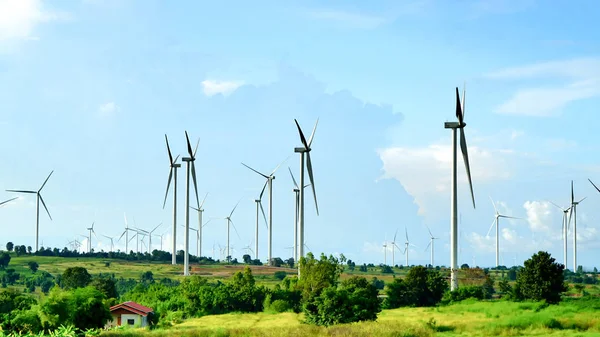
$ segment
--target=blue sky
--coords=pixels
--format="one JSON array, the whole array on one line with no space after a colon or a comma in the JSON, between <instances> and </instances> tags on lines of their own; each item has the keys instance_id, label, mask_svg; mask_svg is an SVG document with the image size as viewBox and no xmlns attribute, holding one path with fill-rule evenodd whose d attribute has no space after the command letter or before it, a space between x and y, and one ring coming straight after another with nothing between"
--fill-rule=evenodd
<instances>
[{"instance_id":1,"label":"blue sky","mask_svg":"<svg viewBox=\"0 0 600 337\"><path fill-rule=\"evenodd\" d=\"M382 243L399 230L398 246L402 246L405 227L415 248L410 251L410 263L429 263L427 225L437 237L435 263L449 265L450 133L442 124L454 119L454 87L467 85L466 121L477 210L471 207L463 169L459 162L460 262L488 266L494 263L494 236L485 237L493 218L492 196L503 213L527 219L501 222L501 264L511 265L539 250L548 250L562 262L561 212L547 201L568 205L571 179L575 181L575 196L588 197L578 209L579 263L591 269L600 251L598 223L600 196L586 180L600 180L598 134L593 131L600 94L600 31L590 29L600 17L596 1L579 1L575 4L544 1L345 1L187 2L94 0L66 1L0 0L0 150L2 154L0 189L37 189L51 170L56 170L42 193L54 220L41 214L40 239L46 245L62 247L95 220L98 234L121 235L124 213L141 228L151 228L163 221L159 234L169 230L171 209L161 207L169 168L163 134L168 134L174 153L185 154L185 129L193 139L200 138L197 166L200 195L210 192L205 205L205 218L226 216L239 199L243 199L233 217L241 238L231 235L238 259L253 238L255 204L263 179L240 165L240 161L267 173L291 154L289 161L277 172L274 187L274 256L291 257L294 197L287 166L298 176L299 159L292 149L301 144L293 121L296 117L307 134L320 117L312 152L320 214L317 218L309 192L306 201L306 243L311 251L344 254L357 262L384 262ZM28 195L0 209L1 240L34 246L35 199ZM226 220L214 220L204 228L204 255L212 255L212 245L226 245ZM266 230L261 223L260 258L266 259ZM93 239L93 247L106 249L109 241ZM179 197L183 201L184 179L180 170ZM182 225L184 207L181 201L178 214ZM396 251L396 264L405 259ZM13 196L2 192L2 201Z\"/></svg>"}]
</instances>

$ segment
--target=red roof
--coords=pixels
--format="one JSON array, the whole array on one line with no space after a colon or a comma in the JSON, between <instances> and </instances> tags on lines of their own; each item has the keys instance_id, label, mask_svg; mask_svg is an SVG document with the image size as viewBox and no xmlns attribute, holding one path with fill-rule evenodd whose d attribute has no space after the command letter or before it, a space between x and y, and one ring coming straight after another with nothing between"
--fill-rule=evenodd
<instances>
[{"instance_id":1,"label":"red roof","mask_svg":"<svg viewBox=\"0 0 600 337\"><path fill-rule=\"evenodd\" d=\"M123 309L143 316L147 316L148 314L153 312L153 309L139 304L131 301L129 301L110 307L110 312L114 311L118 309Z\"/></svg>"}]
</instances>

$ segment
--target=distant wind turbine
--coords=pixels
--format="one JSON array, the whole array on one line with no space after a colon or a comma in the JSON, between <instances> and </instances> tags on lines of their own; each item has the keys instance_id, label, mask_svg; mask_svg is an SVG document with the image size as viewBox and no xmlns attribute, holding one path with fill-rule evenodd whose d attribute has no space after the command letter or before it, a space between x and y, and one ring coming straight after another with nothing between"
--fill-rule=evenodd
<instances>
[{"instance_id":1,"label":"distant wind turbine","mask_svg":"<svg viewBox=\"0 0 600 337\"><path fill-rule=\"evenodd\" d=\"M92 232L97 239L98 239L96 234L94 230L94 226L95 222L93 222L91 226L92 227L87 228L88 232L89 230L88 245L88 252L92 253L91 252L92 248L92 242L91 240Z\"/></svg>"},{"instance_id":2,"label":"distant wind turbine","mask_svg":"<svg viewBox=\"0 0 600 337\"><path fill-rule=\"evenodd\" d=\"M110 237L103 234L102 235L102 236L110 240L110 251L113 252L114 250L114 245L113 241L115 237Z\"/></svg>"},{"instance_id":3,"label":"distant wind turbine","mask_svg":"<svg viewBox=\"0 0 600 337\"><path fill-rule=\"evenodd\" d=\"M170 163L170 169L167 186L164 199L163 206L163 210L165 207L167 198L172 177L173 179L173 210L172 239L172 265L176 265L176 239L177 207L177 169L181 167L181 164L176 163L179 156L178 154L174 160L170 149L167 136L165 133L165 139L169 157ZM162 240L161 242L161 248L162 246Z\"/></svg>"},{"instance_id":4,"label":"distant wind turbine","mask_svg":"<svg viewBox=\"0 0 600 337\"><path fill-rule=\"evenodd\" d=\"M490 199L493 205L495 212L495 218L493 222L486 235L486 237L489 237L489 234L494 225L496 226L496 258L495 263L496 261L496 267L500 266L499 265L499 218L517 219L521 219L522 221L522 218L514 217L501 214L498 211L495 203L491 197L490 195Z\"/></svg>"},{"instance_id":5,"label":"distant wind turbine","mask_svg":"<svg viewBox=\"0 0 600 337\"><path fill-rule=\"evenodd\" d=\"M6 190L9 192L21 193L30 194L36 194L36 225L35 246L35 250L37 253L39 246L38 244L39 240L39 204L41 200L41 202L49 217L51 221L52 218L48 210L41 194L41 192L50 177L54 173L52 171L41 186L37 191L25 190Z\"/></svg>"},{"instance_id":6,"label":"distant wind turbine","mask_svg":"<svg viewBox=\"0 0 600 337\"><path fill-rule=\"evenodd\" d=\"M475 209L475 202L469 163L467 145L464 130L466 126L464 122L465 100L466 93L463 89L463 97L462 108L458 86L456 88L456 116L459 122L445 122L445 129L452 129L452 166L451 195L451 221L450 240L451 252L450 256L451 280L451 290L456 290L458 287L458 267L457 263L458 235L457 217L458 211L457 184L457 135L456 130L460 129L460 146L465 166L471 194L473 206Z\"/></svg>"},{"instance_id":7,"label":"distant wind turbine","mask_svg":"<svg viewBox=\"0 0 600 337\"><path fill-rule=\"evenodd\" d=\"M202 226L203 217L203 213L204 211L203 206L205 202L208 195L208 193L207 192L205 196L203 199L198 208L196 208L192 207L192 209L198 212L198 228L196 231L198 240L197 245L198 245L197 250L198 258L200 258L202 253L202 232L203 224Z\"/></svg>"},{"instance_id":8,"label":"distant wind turbine","mask_svg":"<svg viewBox=\"0 0 600 337\"><path fill-rule=\"evenodd\" d=\"M434 240L439 238L433 236L428 226L427 227L428 231L430 235L430 239L429 243L425 249L425 251L430 247L431 247L430 260L431 260L430 262L432 269L434 266Z\"/></svg>"},{"instance_id":9,"label":"distant wind turbine","mask_svg":"<svg viewBox=\"0 0 600 337\"><path fill-rule=\"evenodd\" d=\"M195 166L196 153L199 145L199 139L195 149L193 152L192 150L191 144L186 130L185 132L187 144L187 148L189 157L182 158L182 162L183 161L187 163L186 178L186 193L185 216L185 228L184 249L185 247L184 256L184 276L189 276L189 215L191 206L189 202L190 196L190 175L193 181L194 189L198 208L200 208L197 185Z\"/></svg>"},{"instance_id":10,"label":"distant wind turbine","mask_svg":"<svg viewBox=\"0 0 600 337\"><path fill-rule=\"evenodd\" d=\"M406 237L405 248L404 252L406 259L406 267L409 267L409 259L408 261L409 254L408 256L409 250L409 246L418 247L415 245L410 243L409 240L406 227L405 228L405 233Z\"/></svg>"},{"instance_id":11,"label":"distant wind turbine","mask_svg":"<svg viewBox=\"0 0 600 337\"><path fill-rule=\"evenodd\" d=\"M569 225L571 221L571 215L573 215L573 269L574 273L578 268L577 261L577 205L587 198L586 196L578 201L575 201L574 194L574 190L573 179L571 182L571 213L569 219Z\"/></svg>"},{"instance_id":12,"label":"distant wind turbine","mask_svg":"<svg viewBox=\"0 0 600 337\"><path fill-rule=\"evenodd\" d=\"M399 230L396 230L393 240L391 243L392 247L392 267L396 266L395 265L395 251L397 247L400 252L402 250L397 246L396 242L397 232Z\"/></svg>"},{"instance_id":13,"label":"distant wind turbine","mask_svg":"<svg viewBox=\"0 0 600 337\"><path fill-rule=\"evenodd\" d=\"M235 210L239 204L241 200L234 206L228 217L223 218L227 220L227 244L226 251L227 253L226 257L230 257L230 228L231 224L233 226L239 239L239 233L238 235L237 230L231 218Z\"/></svg>"},{"instance_id":14,"label":"distant wind turbine","mask_svg":"<svg viewBox=\"0 0 600 337\"><path fill-rule=\"evenodd\" d=\"M568 215L571 209L571 207L566 208L563 208L552 202L549 202L553 205L558 208L563 212L562 227L563 250L564 262L565 269L568 269L568 235L569 219Z\"/></svg>"}]
</instances>

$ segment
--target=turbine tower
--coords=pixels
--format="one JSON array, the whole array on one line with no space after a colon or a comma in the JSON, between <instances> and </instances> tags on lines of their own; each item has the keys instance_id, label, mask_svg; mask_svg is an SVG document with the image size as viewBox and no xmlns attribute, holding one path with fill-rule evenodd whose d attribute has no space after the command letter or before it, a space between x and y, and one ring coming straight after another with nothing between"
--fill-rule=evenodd
<instances>
[{"instance_id":1,"label":"turbine tower","mask_svg":"<svg viewBox=\"0 0 600 337\"><path fill-rule=\"evenodd\" d=\"M41 200L41 202L49 217L51 221L52 218L48 210L41 194L41 192L50 177L53 173L52 170L42 185L37 191L23 190L6 190L9 192L21 193L32 194L36 194L36 224L35 247L35 251L38 252L39 232L39 204ZM10 199L13 200L15 199Z\"/></svg>"},{"instance_id":2,"label":"turbine tower","mask_svg":"<svg viewBox=\"0 0 600 337\"><path fill-rule=\"evenodd\" d=\"M495 260L497 268L499 265L499 218L519 219L523 219L521 218L504 215L499 213L494 201L493 200L490 195L490 199L493 205L495 212L495 218L493 222L486 235L486 237L489 237L489 234L493 227L496 226L496 258Z\"/></svg>"},{"instance_id":3,"label":"turbine tower","mask_svg":"<svg viewBox=\"0 0 600 337\"><path fill-rule=\"evenodd\" d=\"M226 250L227 254L225 258L230 257L230 225L233 225L235 231L239 239L239 233L238 235L237 230L231 219L232 216L235 210L239 204L241 200L234 206L228 217L223 218L227 220L227 245Z\"/></svg>"},{"instance_id":4,"label":"turbine tower","mask_svg":"<svg viewBox=\"0 0 600 337\"><path fill-rule=\"evenodd\" d=\"M464 119L465 92L463 90L463 97L462 108L458 86L456 89L456 116L459 122L445 122L445 129L452 129L452 168L451 191L451 217L450 240L451 252L450 256L451 278L451 290L458 289L458 280L457 251L458 247L457 243L458 239L457 234L458 234L457 217L458 212L457 183L457 129L460 129L460 145L469 184L473 206L475 209L475 202L469 164L467 145L464 130L465 126Z\"/></svg>"},{"instance_id":5,"label":"turbine tower","mask_svg":"<svg viewBox=\"0 0 600 337\"><path fill-rule=\"evenodd\" d=\"M190 207L194 210L198 212L198 229L196 230L198 241L198 245L197 250L198 258L200 258L202 253L202 232L203 224L202 226L203 217L203 213L204 211L203 206L208 195L208 193L206 193L206 194L198 208Z\"/></svg>"},{"instance_id":6,"label":"turbine tower","mask_svg":"<svg viewBox=\"0 0 600 337\"><path fill-rule=\"evenodd\" d=\"M294 225L294 253L293 257L295 262L298 263L298 233L299 211L299 202L300 198L299 195L300 189L298 185L292 172L290 167L288 167L289 172L295 187L293 191L295 194L295 202ZM303 188L310 186L310 184L306 184Z\"/></svg>"},{"instance_id":7,"label":"turbine tower","mask_svg":"<svg viewBox=\"0 0 600 337\"><path fill-rule=\"evenodd\" d=\"M430 235L430 241L428 245L425 249L425 252L430 246L431 248L430 256L431 264L430 262L432 269L434 266L434 240L439 238L433 236L428 226L427 227L428 231Z\"/></svg>"},{"instance_id":8,"label":"turbine tower","mask_svg":"<svg viewBox=\"0 0 600 337\"><path fill-rule=\"evenodd\" d=\"M173 210L172 239L172 265L176 265L176 234L177 212L177 169L181 167L182 164L176 163L179 155L173 159L170 149L167 136L165 133L165 139L169 157L170 163L170 169L167 186L164 199L163 206L163 210L165 207L171 181L173 178Z\"/></svg>"},{"instance_id":9,"label":"turbine tower","mask_svg":"<svg viewBox=\"0 0 600 337\"><path fill-rule=\"evenodd\" d=\"M187 144L187 148L189 157L182 158L182 161L186 162L186 195L185 214L185 218L184 257L184 276L189 276L189 232L190 194L190 174L193 180L195 195L197 203L198 209L200 209L195 168L195 157L199 143L199 139L195 149L193 152L192 150L191 144L186 130L185 132Z\"/></svg>"},{"instance_id":10,"label":"turbine tower","mask_svg":"<svg viewBox=\"0 0 600 337\"><path fill-rule=\"evenodd\" d=\"M125 254L129 254L128 244L130 240L129 239L129 234L128 236L129 231L133 231L136 232L134 230L129 228L125 212L124 215L125 229L124 231L119 238L118 240L119 242L124 235L125 235L125 243L126 245L125 250Z\"/></svg>"},{"instance_id":11,"label":"turbine tower","mask_svg":"<svg viewBox=\"0 0 600 337\"><path fill-rule=\"evenodd\" d=\"M569 225L570 223L571 215L573 215L573 253L573 272L577 272L576 271L578 267L577 262L577 220L577 205L587 198L586 196L578 201L575 201L574 194L574 190L573 179L571 182L571 213L569 219Z\"/></svg>"},{"instance_id":12,"label":"turbine tower","mask_svg":"<svg viewBox=\"0 0 600 337\"><path fill-rule=\"evenodd\" d=\"M409 246L418 247L415 245L410 243L409 240L406 227L405 228L405 233L406 237L405 248L404 252L406 259L406 267L409 267L409 263L408 258Z\"/></svg>"},{"instance_id":13,"label":"turbine tower","mask_svg":"<svg viewBox=\"0 0 600 337\"><path fill-rule=\"evenodd\" d=\"M567 259L568 255L567 251L568 245L568 228L570 224L567 222L571 219L569 219L568 215L571 209L571 207L569 207L565 209L552 202L549 202L553 205L558 208L563 212L562 227L563 250L564 262L565 269L568 269L568 261Z\"/></svg>"},{"instance_id":14,"label":"turbine tower","mask_svg":"<svg viewBox=\"0 0 600 337\"><path fill-rule=\"evenodd\" d=\"M396 244L397 230L396 230L393 241L391 242L392 248L392 267L396 266L395 265L395 250L397 245Z\"/></svg>"},{"instance_id":15,"label":"turbine tower","mask_svg":"<svg viewBox=\"0 0 600 337\"><path fill-rule=\"evenodd\" d=\"M94 226L95 222L93 222L91 226L92 227L87 228L88 232L89 230L88 245L88 252L92 253L91 252L92 248L91 240L92 234L92 232L97 239L99 239L98 238L94 230Z\"/></svg>"},{"instance_id":16,"label":"turbine tower","mask_svg":"<svg viewBox=\"0 0 600 337\"><path fill-rule=\"evenodd\" d=\"M265 226L268 230L268 223L262 204L262 198L267 185L266 181L261 192L258 199L253 199L256 204L256 215L255 238L255 249L253 253L254 255L255 253L255 259L259 259L258 252L259 254L259 208L262 213L265 222Z\"/></svg>"},{"instance_id":17,"label":"turbine tower","mask_svg":"<svg viewBox=\"0 0 600 337\"><path fill-rule=\"evenodd\" d=\"M387 265L387 241L384 240L383 246L384 254L384 265Z\"/></svg>"},{"instance_id":18,"label":"turbine tower","mask_svg":"<svg viewBox=\"0 0 600 337\"><path fill-rule=\"evenodd\" d=\"M304 175L305 157L306 159L306 169L307 169L314 198L317 216L319 215L318 207L315 188L310 152L312 150L311 146L318 123L318 118L317 120L308 141L307 141L297 120L294 118L295 124L296 124L303 147L297 147L293 150L297 153L300 153L300 174L299 178L300 182L300 186L304 186ZM298 215L299 231L299 251L298 258L302 258L304 255L305 240L304 242L304 188L301 188L299 192L299 211ZM300 268L298 268L298 275L300 278Z\"/></svg>"},{"instance_id":19,"label":"turbine tower","mask_svg":"<svg viewBox=\"0 0 600 337\"><path fill-rule=\"evenodd\" d=\"M240 163L244 166L258 174L267 179L266 184L268 185L269 193L269 207L268 211L269 215L268 234L268 264L271 265L272 255L272 230L273 204L272 183L275 178L274 174L278 169L287 159L286 159L281 163L268 175L262 173L243 163Z\"/></svg>"}]
</instances>

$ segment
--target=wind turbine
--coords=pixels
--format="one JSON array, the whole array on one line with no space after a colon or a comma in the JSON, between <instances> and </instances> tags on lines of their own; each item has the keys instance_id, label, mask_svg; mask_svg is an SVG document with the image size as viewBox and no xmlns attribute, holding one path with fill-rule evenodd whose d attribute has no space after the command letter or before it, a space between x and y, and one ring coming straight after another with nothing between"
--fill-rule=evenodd
<instances>
[{"instance_id":1,"label":"wind turbine","mask_svg":"<svg viewBox=\"0 0 600 337\"><path fill-rule=\"evenodd\" d=\"M258 251L259 245L259 208L262 213L265 223L266 228L268 229L268 223L262 204L262 197L266 188L267 184L265 183L261 192L258 199L254 199L254 200L256 204L256 216L255 237L255 251L253 252L255 255L255 259L259 259L258 255L259 249Z\"/></svg>"},{"instance_id":2,"label":"wind turbine","mask_svg":"<svg viewBox=\"0 0 600 337\"><path fill-rule=\"evenodd\" d=\"M450 256L451 278L451 290L457 289L458 285L458 280L457 251L458 247L457 243L458 239L457 234L458 234L457 217L458 212L457 195L457 135L456 130L460 129L460 145L469 184L473 206L475 209L475 202L469 164L467 145L464 130L466 125L464 122L464 108L466 92L463 89L463 97L462 108L458 86L456 89L456 116L459 122L445 122L445 129L452 129L452 169L451 192L451 223L450 238L451 252Z\"/></svg>"},{"instance_id":3,"label":"wind turbine","mask_svg":"<svg viewBox=\"0 0 600 337\"><path fill-rule=\"evenodd\" d=\"M155 227L151 231L147 231L139 228L135 228L139 231L143 233L142 237L142 241L143 243L143 238L148 237L148 241L149 240L147 248L149 253L151 253L152 241L152 233L162 225L162 221L160 224Z\"/></svg>"},{"instance_id":4,"label":"wind turbine","mask_svg":"<svg viewBox=\"0 0 600 337\"><path fill-rule=\"evenodd\" d=\"M35 247L35 251L38 252L39 232L39 205L40 200L49 217L51 221L52 218L48 210L41 194L41 190L42 190L52 174L53 174L53 170L51 172L41 186L37 191L23 190L6 190L9 192L21 193L32 194L36 194L36 228ZM10 199L13 200L15 199Z\"/></svg>"},{"instance_id":5,"label":"wind turbine","mask_svg":"<svg viewBox=\"0 0 600 337\"><path fill-rule=\"evenodd\" d=\"M269 229L268 238L268 262L270 265L272 258L272 226L273 208L273 204L272 183L275 178L274 174L283 163L288 160L289 157L282 162L268 175L264 174L249 166L243 163L240 163L244 166L258 174L267 179L266 184L268 185L269 193L269 208L268 210L269 214L269 218L268 231ZM264 193L264 187L263 190ZM262 198L262 192L261 195Z\"/></svg>"},{"instance_id":6,"label":"wind turbine","mask_svg":"<svg viewBox=\"0 0 600 337\"><path fill-rule=\"evenodd\" d=\"M305 156L306 158L306 165L314 198L317 216L319 215L312 166L310 154L312 143L318 123L318 118L317 120L308 141L307 141L297 120L293 119L296 124L303 147L296 147L293 152L300 153L300 174L299 178L300 182L299 186L304 186L304 176ZM299 258L304 257L304 248L305 244L304 237L304 188L301 188L299 192L299 214L298 218L299 228ZM298 268L298 275L300 278L300 268Z\"/></svg>"},{"instance_id":7,"label":"wind turbine","mask_svg":"<svg viewBox=\"0 0 600 337\"><path fill-rule=\"evenodd\" d=\"M102 234L102 236L110 240L110 250L111 252L114 251L114 246L113 239L117 237L110 237Z\"/></svg>"},{"instance_id":8,"label":"wind turbine","mask_svg":"<svg viewBox=\"0 0 600 337\"><path fill-rule=\"evenodd\" d=\"M493 205L495 212L495 218L493 222L486 235L486 237L489 237L489 234L493 227L496 226L496 258L495 263L496 261L496 267L500 266L499 265L499 218L519 219L523 219L521 218L504 215L499 213L493 200L490 195L490 199Z\"/></svg>"},{"instance_id":9,"label":"wind turbine","mask_svg":"<svg viewBox=\"0 0 600 337\"><path fill-rule=\"evenodd\" d=\"M290 167L288 167L289 172L295 187L293 191L295 194L295 204L294 227L294 261L298 262L298 233L299 211L299 202L300 198L299 195L300 189L295 179ZM305 188L311 185L309 184L302 187Z\"/></svg>"},{"instance_id":10,"label":"wind turbine","mask_svg":"<svg viewBox=\"0 0 600 337\"><path fill-rule=\"evenodd\" d=\"M92 253L91 252L92 248L91 238L92 232L97 239L99 239L98 238L94 230L94 226L95 222L93 222L91 226L92 227L87 228L88 232L89 230L88 247L88 252Z\"/></svg>"},{"instance_id":11,"label":"wind turbine","mask_svg":"<svg viewBox=\"0 0 600 337\"><path fill-rule=\"evenodd\" d=\"M167 198L172 177L173 179L173 210L172 249L172 265L176 265L176 234L177 212L177 169L181 167L181 164L176 163L179 155L174 159L173 158L170 149L167 136L165 133L165 139L169 157L170 163L170 169L166 191L164 200L163 205L163 210L165 207ZM162 246L162 237L161 239L161 248Z\"/></svg>"},{"instance_id":12,"label":"wind turbine","mask_svg":"<svg viewBox=\"0 0 600 337\"><path fill-rule=\"evenodd\" d=\"M384 265L387 265L387 241L384 240L383 246L384 254Z\"/></svg>"},{"instance_id":13,"label":"wind turbine","mask_svg":"<svg viewBox=\"0 0 600 337\"><path fill-rule=\"evenodd\" d=\"M160 237L161 242L160 244L160 248L161 246L160 250L163 251L163 237L168 231L165 232L159 235L155 235L155 236Z\"/></svg>"},{"instance_id":14,"label":"wind turbine","mask_svg":"<svg viewBox=\"0 0 600 337\"><path fill-rule=\"evenodd\" d=\"M227 219L227 245L226 249L227 253L226 258L230 256L230 225L233 225L235 231L239 239L239 234L237 234L237 230L231 219L232 216L235 210L239 204L241 200L241 198L236 204L228 216L223 219Z\"/></svg>"},{"instance_id":15,"label":"wind turbine","mask_svg":"<svg viewBox=\"0 0 600 337\"><path fill-rule=\"evenodd\" d=\"M199 139L195 149L193 152L192 150L191 144L186 130L185 132L187 144L187 148L189 157L182 158L182 162L183 161L187 163L186 168L186 193L185 216L185 235L184 242L185 240L184 265L184 276L189 276L189 221L190 205L189 201L190 197L190 173L193 180L195 195L197 203L198 209L200 209L195 168L195 158L199 143Z\"/></svg>"},{"instance_id":16,"label":"wind turbine","mask_svg":"<svg viewBox=\"0 0 600 337\"><path fill-rule=\"evenodd\" d=\"M410 243L409 240L406 227L405 228L405 232L406 238L404 254L406 255L406 267L410 267L409 266L408 258L409 246L418 247L415 245Z\"/></svg>"},{"instance_id":17,"label":"wind turbine","mask_svg":"<svg viewBox=\"0 0 600 337\"><path fill-rule=\"evenodd\" d=\"M574 194L574 190L573 179L571 182L571 213L569 219L569 225L570 223L570 218L572 214L574 216L573 239L573 269L574 273L578 268L577 261L577 224L576 220L577 215L576 208L577 210L577 205L587 198L588 197L585 197L578 201L575 201Z\"/></svg>"},{"instance_id":18,"label":"wind turbine","mask_svg":"<svg viewBox=\"0 0 600 337\"><path fill-rule=\"evenodd\" d=\"M125 254L129 254L128 244L130 240L129 239L129 234L128 236L129 231L134 231L134 232L136 231L128 227L128 224L125 212L124 214L125 229L124 231L119 238L118 240L119 242L124 235L125 237L125 243L126 245L125 250Z\"/></svg>"},{"instance_id":19,"label":"wind turbine","mask_svg":"<svg viewBox=\"0 0 600 337\"><path fill-rule=\"evenodd\" d=\"M393 241L391 242L392 248L392 267L396 266L395 265L395 250L397 246L396 243L397 230L396 230Z\"/></svg>"},{"instance_id":20,"label":"wind turbine","mask_svg":"<svg viewBox=\"0 0 600 337\"><path fill-rule=\"evenodd\" d=\"M197 249L198 258L200 258L202 253L202 232L203 224L202 226L203 213L204 211L203 206L208 195L208 193L206 193L206 194L198 208L190 207L193 209L198 212L198 229L196 230L198 242L197 243L198 246Z\"/></svg>"},{"instance_id":21,"label":"wind turbine","mask_svg":"<svg viewBox=\"0 0 600 337\"><path fill-rule=\"evenodd\" d=\"M439 238L433 236L428 226L427 227L428 231L430 235L430 241L428 245L425 249L425 252L430 246L431 248L431 258L430 256L431 262L431 266L433 269L434 265L434 240Z\"/></svg>"},{"instance_id":22,"label":"wind turbine","mask_svg":"<svg viewBox=\"0 0 600 337\"><path fill-rule=\"evenodd\" d=\"M568 221L569 221L568 215L569 211L570 213L571 207L569 207L565 209L552 202L549 202L553 205L560 209L563 213L562 225L563 247L564 261L565 269L568 269L567 265L568 261L567 259L568 255L567 251L568 241L568 229L569 225Z\"/></svg>"},{"instance_id":23,"label":"wind turbine","mask_svg":"<svg viewBox=\"0 0 600 337\"><path fill-rule=\"evenodd\" d=\"M0 206L1 206L9 202L19 198L20 197L14 197L14 198L1 202L0 201Z\"/></svg>"}]
</instances>

